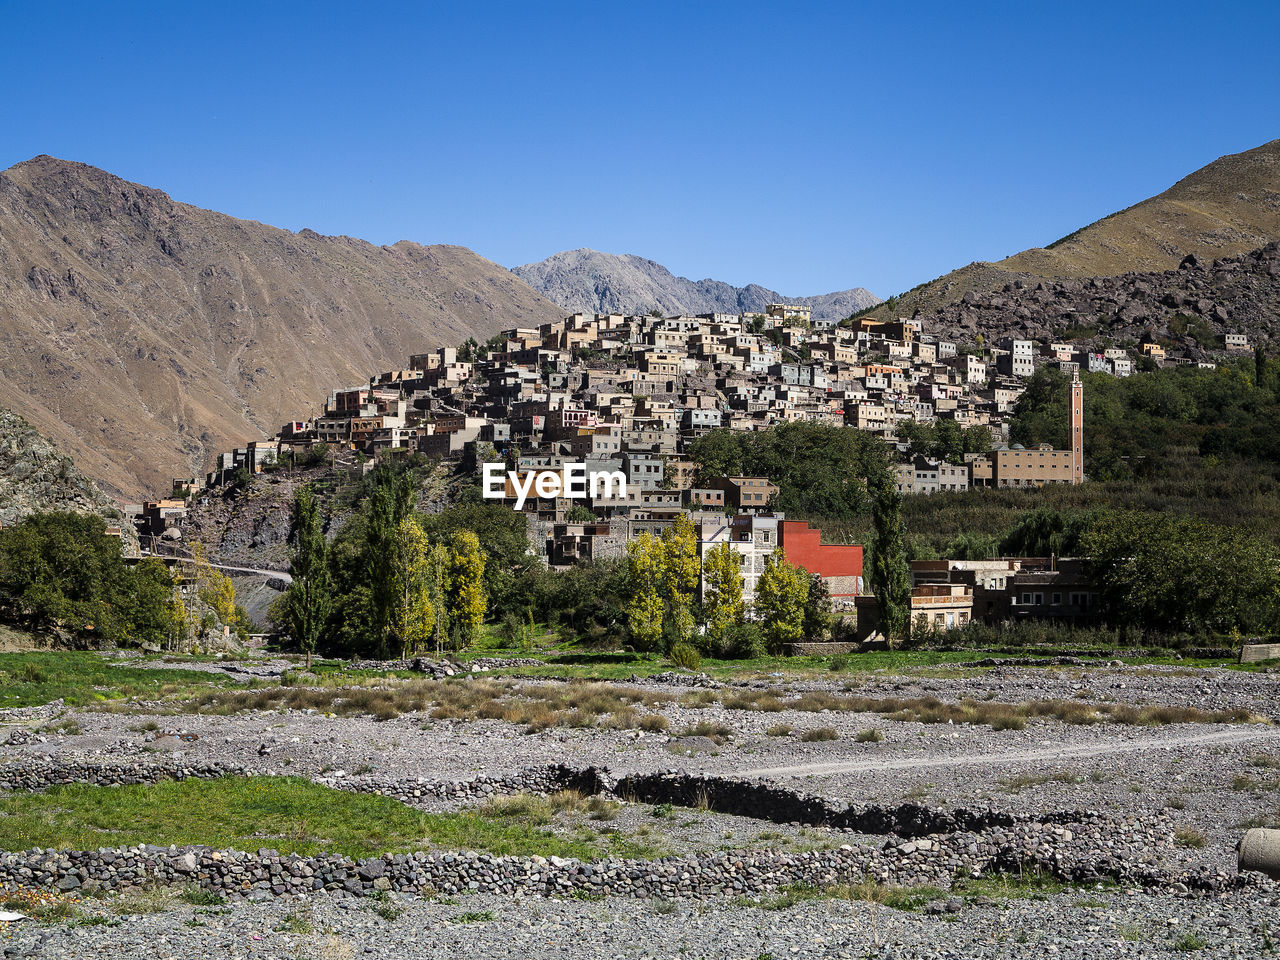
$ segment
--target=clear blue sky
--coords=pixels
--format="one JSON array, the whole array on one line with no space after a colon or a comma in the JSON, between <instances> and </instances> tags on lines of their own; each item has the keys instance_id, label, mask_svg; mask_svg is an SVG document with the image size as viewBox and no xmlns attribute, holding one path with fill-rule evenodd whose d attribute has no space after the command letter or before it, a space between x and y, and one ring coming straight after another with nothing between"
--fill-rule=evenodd
<instances>
[{"instance_id":1,"label":"clear blue sky","mask_svg":"<svg viewBox=\"0 0 1280 960\"><path fill-rule=\"evenodd\" d=\"M94 164L190 203L290 228L354 235L382 244L402 239L463 244L507 266L578 247L649 256L685 276L761 283L793 296L863 285L884 297L975 259L993 259L1045 242L1156 192L1212 159L1280 137L1280 2L1229 3L840 3L789 2L495 3L57 2L0 0L0 169L43 152Z\"/></svg>"}]
</instances>

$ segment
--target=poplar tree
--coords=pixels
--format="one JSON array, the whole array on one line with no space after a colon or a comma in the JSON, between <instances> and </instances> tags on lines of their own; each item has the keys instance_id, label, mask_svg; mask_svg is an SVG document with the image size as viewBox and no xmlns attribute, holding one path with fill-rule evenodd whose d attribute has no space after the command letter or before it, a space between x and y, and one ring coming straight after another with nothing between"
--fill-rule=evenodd
<instances>
[{"instance_id":1,"label":"poplar tree","mask_svg":"<svg viewBox=\"0 0 1280 960\"><path fill-rule=\"evenodd\" d=\"M287 620L291 635L307 656L307 670L311 668L312 657L323 636L332 604L332 591L327 559L327 545L324 537L318 505L309 484L301 486L295 497L291 526L292 557L290 563L291 584L287 592Z\"/></svg>"},{"instance_id":2,"label":"poplar tree","mask_svg":"<svg viewBox=\"0 0 1280 960\"><path fill-rule=\"evenodd\" d=\"M772 653L780 653L783 644L798 641L803 637L805 606L809 592L808 583L798 570L787 561L783 547L777 547L766 559L763 571L757 581L755 595L755 608L763 622L763 631Z\"/></svg>"},{"instance_id":3,"label":"poplar tree","mask_svg":"<svg viewBox=\"0 0 1280 960\"><path fill-rule=\"evenodd\" d=\"M703 563L705 583L703 598L703 606L708 640L718 646L722 643L728 632L742 622L744 613L743 588L744 582L741 570L741 559L730 543L725 542L716 545L706 552Z\"/></svg>"},{"instance_id":4,"label":"poplar tree","mask_svg":"<svg viewBox=\"0 0 1280 960\"><path fill-rule=\"evenodd\" d=\"M700 570L696 532L691 519L686 514L679 514L662 535L660 548L662 594L664 605L664 628L670 631L673 643L689 640L693 633L695 625L692 609L693 600L700 578Z\"/></svg>"},{"instance_id":5,"label":"poplar tree","mask_svg":"<svg viewBox=\"0 0 1280 960\"><path fill-rule=\"evenodd\" d=\"M894 478L887 468L881 467L867 480L871 497L874 534L871 577L872 590L879 604L881 630L890 646L896 646L908 640L910 628L911 575L906 553L905 529L901 514L902 496L897 490Z\"/></svg>"},{"instance_id":6,"label":"poplar tree","mask_svg":"<svg viewBox=\"0 0 1280 960\"><path fill-rule=\"evenodd\" d=\"M364 566L367 571L374 634L379 655L384 658L390 646L391 619L397 599L398 587L395 571L397 563L397 536L401 522L410 514L413 505L414 487L411 474L383 466L374 475L374 488L369 500L369 514L364 555Z\"/></svg>"},{"instance_id":7,"label":"poplar tree","mask_svg":"<svg viewBox=\"0 0 1280 960\"><path fill-rule=\"evenodd\" d=\"M392 639L398 648L400 657L407 658L422 652L432 634L436 619L434 605L431 598L430 543L420 524L412 517L405 517L397 529L392 573L396 584L396 597L390 615L389 625Z\"/></svg>"},{"instance_id":8,"label":"poplar tree","mask_svg":"<svg viewBox=\"0 0 1280 960\"><path fill-rule=\"evenodd\" d=\"M642 650L653 650L662 636L663 604L661 592L663 562L661 545L649 532L642 532L639 536L627 543L628 576L632 587L632 596L626 608L628 629L635 646Z\"/></svg>"},{"instance_id":9,"label":"poplar tree","mask_svg":"<svg viewBox=\"0 0 1280 960\"><path fill-rule=\"evenodd\" d=\"M485 565L485 556L476 533L468 530L459 530L452 535L450 546L449 591L449 615L459 648L467 646L475 640L483 623L487 606L483 581Z\"/></svg>"}]
</instances>

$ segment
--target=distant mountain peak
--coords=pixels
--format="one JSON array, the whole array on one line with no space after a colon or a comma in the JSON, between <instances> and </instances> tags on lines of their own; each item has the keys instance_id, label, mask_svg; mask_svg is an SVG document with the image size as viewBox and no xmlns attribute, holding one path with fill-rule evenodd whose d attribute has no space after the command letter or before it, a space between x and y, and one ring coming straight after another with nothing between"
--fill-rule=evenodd
<instances>
[{"instance_id":1,"label":"distant mountain peak","mask_svg":"<svg viewBox=\"0 0 1280 960\"><path fill-rule=\"evenodd\" d=\"M634 254L609 254L586 248L560 252L542 261L512 268L512 272L568 312L643 314L655 308L666 314L741 313L762 312L768 302L787 302L810 306L815 320L838 320L881 301L863 287L818 296L790 297L755 283L740 287L709 278L697 281L675 275L659 262Z\"/></svg>"}]
</instances>

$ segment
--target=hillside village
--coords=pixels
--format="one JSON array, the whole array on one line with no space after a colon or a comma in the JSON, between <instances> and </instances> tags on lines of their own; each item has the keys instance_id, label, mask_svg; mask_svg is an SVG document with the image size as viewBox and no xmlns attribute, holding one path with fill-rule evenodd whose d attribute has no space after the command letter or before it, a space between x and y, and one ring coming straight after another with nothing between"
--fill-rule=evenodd
<instances>
[{"instance_id":1,"label":"hillside village","mask_svg":"<svg viewBox=\"0 0 1280 960\"><path fill-rule=\"evenodd\" d=\"M779 488L766 477L703 476L687 453L692 442L714 430L755 431L798 420L854 428L892 444L899 494L1080 483L1085 479L1081 424L1073 424L1076 450L1025 449L1008 443L1009 418L1031 375L1041 367L1125 377L1163 365L1213 362L1166 357L1159 343L1143 343L1137 355L1117 346L1094 352L1069 343L1008 339L965 347L933 337L918 321L853 318L843 324L813 323L805 307L776 303L757 315L637 316L578 314L534 327L508 329L488 341L411 356L405 369L380 372L364 385L334 389L318 415L285 424L276 436L223 454L205 478L176 481L174 498L129 508L143 536L178 535L191 495L323 451L355 456L367 469L380 459L414 454L472 465L502 460L521 477L554 472L561 481L570 462L626 476L626 494L582 500L530 497L523 503L531 549L553 569L624 554L627 542L646 532L657 536L683 513L694 519L701 553L728 541L743 558L744 598L749 602L766 556L781 545L792 563L822 577L837 607L852 610L866 596L861 545L823 544L820 532L774 508ZM976 617L995 622L1035 615L1090 623L1099 606L1081 565L1042 559L955 562L941 570L916 564L913 616L943 629ZM912 453L910 423L949 429L964 453L948 462ZM1249 351L1247 338L1233 334L1223 346L1228 353ZM865 630L875 627L874 609L863 604ZM506 503L517 506L510 485Z\"/></svg>"}]
</instances>

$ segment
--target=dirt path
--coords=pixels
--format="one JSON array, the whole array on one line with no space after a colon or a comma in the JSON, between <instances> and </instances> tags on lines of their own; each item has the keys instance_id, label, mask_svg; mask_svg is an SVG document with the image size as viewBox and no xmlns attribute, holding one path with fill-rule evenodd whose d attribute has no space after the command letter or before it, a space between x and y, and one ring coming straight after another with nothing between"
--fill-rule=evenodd
<instances>
[{"instance_id":1,"label":"dirt path","mask_svg":"<svg viewBox=\"0 0 1280 960\"><path fill-rule=\"evenodd\" d=\"M818 776L868 771L941 768L971 765L1006 765L1017 762L1061 761L1158 750L1170 750L1206 745L1227 745L1254 741L1280 748L1280 728L1262 725L1249 725L1198 733L1172 734L1163 731L1154 735L1116 741L1084 744L1067 742L1034 748L934 757L917 756L803 764L742 770L737 775L747 777Z\"/></svg>"}]
</instances>

